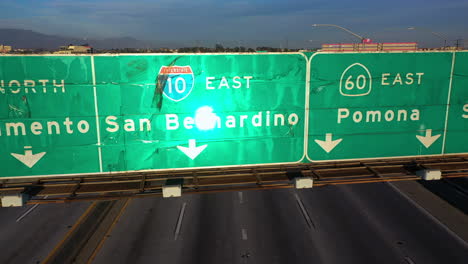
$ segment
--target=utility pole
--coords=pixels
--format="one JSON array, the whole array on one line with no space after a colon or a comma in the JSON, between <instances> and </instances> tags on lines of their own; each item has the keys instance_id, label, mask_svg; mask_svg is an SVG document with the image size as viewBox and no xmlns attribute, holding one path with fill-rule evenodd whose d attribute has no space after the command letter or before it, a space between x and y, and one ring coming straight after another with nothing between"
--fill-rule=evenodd
<instances>
[{"instance_id":1,"label":"utility pole","mask_svg":"<svg viewBox=\"0 0 468 264\"><path fill-rule=\"evenodd\" d=\"M464 40L462 39L456 39L456 49L458 50L460 46L460 41Z\"/></svg>"}]
</instances>

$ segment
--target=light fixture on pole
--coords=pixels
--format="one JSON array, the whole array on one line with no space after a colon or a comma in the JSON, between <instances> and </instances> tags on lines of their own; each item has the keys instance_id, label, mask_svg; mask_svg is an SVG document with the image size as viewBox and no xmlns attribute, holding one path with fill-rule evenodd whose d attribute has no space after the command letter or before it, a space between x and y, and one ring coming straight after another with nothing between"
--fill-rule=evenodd
<instances>
[{"instance_id":1,"label":"light fixture on pole","mask_svg":"<svg viewBox=\"0 0 468 264\"><path fill-rule=\"evenodd\" d=\"M371 39L367 38L366 38L355 33L351 31L350 30L340 26L333 24L312 24L313 27L318 27L322 26L335 27L347 32L356 37L360 39L361 43L371 43L372 41Z\"/></svg>"},{"instance_id":2,"label":"light fixture on pole","mask_svg":"<svg viewBox=\"0 0 468 264\"><path fill-rule=\"evenodd\" d=\"M443 37L440 33L437 33L425 28L417 27L411 26L413 27L409 27L406 29L411 30L419 30L431 33L432 34L443 40L444 40L444 48L448 47L447 46L447 39L444 35Z\"/></svg>"}]
</instances>

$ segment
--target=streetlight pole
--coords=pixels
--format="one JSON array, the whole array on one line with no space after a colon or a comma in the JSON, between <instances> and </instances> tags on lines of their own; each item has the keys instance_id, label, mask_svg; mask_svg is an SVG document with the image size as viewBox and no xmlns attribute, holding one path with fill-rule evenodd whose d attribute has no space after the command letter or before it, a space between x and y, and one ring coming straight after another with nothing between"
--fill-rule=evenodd
<instances>
[{"instance_id":1,"label":"streetlight pole","mask_svg":"<svg viewBox=\"0 0 468 264\"><path fill-rule=\"evenodd\" d=\"M371 41L367 38L364 38L364 37L357 34L351 31L350 30L340 26L333 24L314 24L311 26L316 27L323 26L334 27L335 27L347 32L356 37L360 39L361 43L363 43L367 40Z\"/></svg>"},{"instance_id":2,"label":"streetlight pole","mask_svg":"<svg viewBox=\"0 0 468 264\"><path fill-rule=\"evenodd\" d=\"M447 39L446 37L441 35L442 34L437 33L425 28L417 27L408 27L408 30L419 30L431 33L432 34L443 40L444 40L444 48L448 47L447 46Z\"/></svg>"}]
</instances>

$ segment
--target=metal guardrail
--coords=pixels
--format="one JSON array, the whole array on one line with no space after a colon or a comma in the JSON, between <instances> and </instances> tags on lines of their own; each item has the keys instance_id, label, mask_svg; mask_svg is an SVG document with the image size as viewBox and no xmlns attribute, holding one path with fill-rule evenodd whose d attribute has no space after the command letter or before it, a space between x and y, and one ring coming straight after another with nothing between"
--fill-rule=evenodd
<instances>
[{"instance_id":1,"label":"metal guardrail","mask_svg":"<svg viewBox=\"0 0 468 264\"><path fill-rule=\"evenodd\" d=\"M461 177L468 176L468 155L432 157L405 159L390 159L343 162L309 163L275 166L227 167L223 168L175 171L153 172L137 172L103 175L98 176L94 175L86 176L62 178L48 178L9 180L0 181L0 194L24 192L31 195L32 199L27 204L56 203L89 200L110 200L131 197L162 196L162 188L168 179L182 182L182 189L184 194L219 192L241 190L251 190L285 188L294 188L293 179L297 177L312 177L314 182L314 187L330 185L366 183L392 181L417 180L416 171L423 169L434 169L441 170L442 178Z\"/></svg>"}]
</instances>

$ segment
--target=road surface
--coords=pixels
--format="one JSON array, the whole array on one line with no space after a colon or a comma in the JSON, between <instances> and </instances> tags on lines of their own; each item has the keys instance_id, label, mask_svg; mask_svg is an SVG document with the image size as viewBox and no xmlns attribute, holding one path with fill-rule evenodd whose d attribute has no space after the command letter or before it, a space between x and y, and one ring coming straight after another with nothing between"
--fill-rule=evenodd
<instances>
[{"instance_id":1,"label":"road surface","mask_svg":"<svg viewBox=\"0 0 468 264\"><path fill-rule=\"evenodd\" d=\"M236 192L185 196L171 199L149 198L132 200L95 257L93 263L267 263L403 263L407 264L418 263L466 263L468 256L468 244L455 235L433 217L405 197L388 183L363 184L321 187L307 190L296 190L292 189Z\"/></svg>"},{"instance_id":2,"label":"road surface","mask_svg":"<svg viewBox=\"0 0 468 264\"><path fill-rule=\"evenodd\" d=\"M0 208L0 246L1 250L0 259L0 263L6 264L9 263L39 263L44 260L47 256L63 238L78 219L86 210L90 206L91 202L79 202L67 204L54 204L28 205L23 207L11 208Z\"/></svg>"}]
</instances>

